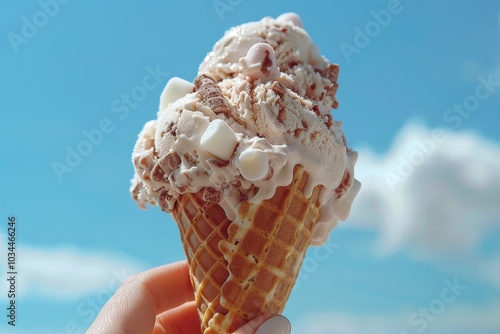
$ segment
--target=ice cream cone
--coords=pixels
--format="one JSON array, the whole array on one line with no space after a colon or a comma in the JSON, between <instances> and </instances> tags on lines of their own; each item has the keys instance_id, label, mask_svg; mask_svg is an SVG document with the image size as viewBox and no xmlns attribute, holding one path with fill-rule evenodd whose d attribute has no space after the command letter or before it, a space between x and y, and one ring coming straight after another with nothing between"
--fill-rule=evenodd
<instances>
[{"instance_id":1,"label":"ice cream cone","mask_svg":"<svg viewBox=\"0 0 500 334\"><path fill-rule=\"evenodd\" d=\"M222 208L217 204L203 200L203 192L182 194L175 206L173 213L180 230L183 244L189 264L196 302L202 323L203 334L218 333L230 333L261 314L282 312L298 274L307 248L310 243L312 230L319 217L318 186L313 192L312 197L306 198L303 193L307 181L308 175L301 166L297 165L294 170L293 182L287 187L278 187L274 197L259 203L242 202L239 207L237 218L233 223L227 218Z\"/></svg>"},{"instance_id":2,"label":"ice cream cone","mask_svg":"<svg viewBox=\"0 0 500 334\"><path fill-rule=\"evenodd\" d=\"M338 105L335 95L337 88L338 66L320 55L296 14L289 13L274 19L270 17L236 27L226 33L200 65L198 75L192 82L173 77L163 90L157 119L146 123L134 147L133 160L135 172L131 188L132 196L143 209L147 204L156 205L173 215L178 224L189 266L203 333L230 333L261 314L282 312L298 275L307 247L324 244L338 221L346 218L360 185L353 177L357 154L349 149L340 123L330 113Z\"/></svg>"}]
</instances>

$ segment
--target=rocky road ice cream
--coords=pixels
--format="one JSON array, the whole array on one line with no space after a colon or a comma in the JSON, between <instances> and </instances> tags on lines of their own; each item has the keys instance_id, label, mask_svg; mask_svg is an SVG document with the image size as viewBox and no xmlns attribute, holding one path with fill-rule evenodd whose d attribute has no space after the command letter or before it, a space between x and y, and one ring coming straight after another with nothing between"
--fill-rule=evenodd
<instances>
[{"instance_id":1,"label":"rocky road ice cream","mask_svg":"<svg viewBox=\"0 0 500 334\"><path fill-rule=\"evenodd\" d=\"M147 122L139 135L133 154L133 161L136 172L130 188L133 196L143 209L146 204L157 205L172 215L177 223L187 260L202 332L206 334L231 333L259 315L281 314L297 278L308 246L323 244L339 220L345 220L361 184L354 179L354 165L358 154L348 148L340 123L332 117L331 110L337 108L336 92L339 67L323 58L303 28L300 17L289 12L275 19L269 17L230 29L206 56L193 81L173 77L167 84L161 96L157 119Z\"/></svg>"},{"instance_id":2,"label":"rocky road ice cream","mask_svg":"<svg viewBox=\"0 0 500 334\"><path fill-rule=\"evenodd\" d=\"M136 172L130 189L134 198L144 209L146 203L160 206L165 212L171 212L179 195L188 192L193 193L203 190L203 200L220 204L230 220L236 220L238 205L243 201L256 202L273 197L277 187L291 184L295 164L300 164L309 175L305 192L309 196L316 186L321 186L320 201L320 218L314 229L312 245L323 244L336 223L347 218L353 200L361 185L353 178L357 153L348 148L340 123L331 114L332 108L337 108L336 92L339 67L320 55L297 15L289 13L276 18L266 17L260 21L241 25L227 31L200 65L198 75L193 81L173 77L167 84L162 94L157 119L145 124L133 151L133 161Z\"/></svg>"}]
</instances>

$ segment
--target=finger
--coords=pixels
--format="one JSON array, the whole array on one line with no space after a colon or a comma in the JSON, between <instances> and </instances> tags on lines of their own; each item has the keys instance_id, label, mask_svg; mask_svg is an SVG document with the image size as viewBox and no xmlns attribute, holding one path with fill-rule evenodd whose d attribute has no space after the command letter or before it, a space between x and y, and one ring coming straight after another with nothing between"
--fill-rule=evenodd
<instances>
[{"instance_id":1,"label":"finger","mask_svg":"<svg viewBox=\"0 0 500 334\"><path fill-rule=\"evenodd\" d=\"M187 261L184 260L179 262L155 268L143 273L139 275L138 279L151 295L153 299L156 309L155 314L159 314L167 310L172 309L194 299L193 288L191 284Z\"/></svg>"},{"instance_id":2,"label":"finger","mask_svg":"<svg viewBox=\"0 0 500 334\"><path fill-rule=\"evenodd\" d=\"M184 304L174 309L169 310L157 316L155 326L152 334L190 334L201 333L201 323L195 302L191 301Z\"/></svg>"},{"instance_id":3,"label":"finger","mask_svg":"<svg viewBox=\"0 0 500 334\"><path fill-rule=\"evenodd\" d=\"M194 298L186 261L180 262L152 269L132 277L125 281L103 308L87 333L91 333L150 334L154 327L156 315L169 309L177 307Z\"/></svg>"},{"instance_id":4,"label":"finger","mask_svg":"<svg viewBox=\"0 0 500 334\"><path fill-rule=\"evenodd\" d=\"M126 334L131 333L143 334L150 333L153 328L156 316L155 311L155 304L151 295L139 282L138 278L131 278L124 282L103 308L90 328L87 334L111 333L116 334Z\"/></svg>"}]
</instances>

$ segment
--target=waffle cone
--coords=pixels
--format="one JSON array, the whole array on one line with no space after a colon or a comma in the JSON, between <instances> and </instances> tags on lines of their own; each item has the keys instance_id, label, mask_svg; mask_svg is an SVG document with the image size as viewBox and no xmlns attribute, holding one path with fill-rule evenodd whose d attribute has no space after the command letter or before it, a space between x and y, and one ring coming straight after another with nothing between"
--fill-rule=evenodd
<instances>
[{"instance_id":1,"label":"waffle cone","mask_svg":"<svg viewBox=\"0 0 500 334\"><path fill-rule=\"evenodd\" d=\"M252 319L262 314L271 313L278 314L282 312L298 275L306 250L310 243L313 229L319 217L319 205L318 198L320 187L315 187L311 197L306 198L303 192L309 176L299 164L294 169L293 181L287 187L278 187L273 198L256 203L242 201L238 207L238 218L234 221L229 221L220 205L203 200L203 188L200 192L182 194L176 203L173 212L179 227L184 248L190 268L191 279L195 293L195 299L201 319L201 330L203 334L224 333L231 333Z\"/></svg>"}]
</instances>

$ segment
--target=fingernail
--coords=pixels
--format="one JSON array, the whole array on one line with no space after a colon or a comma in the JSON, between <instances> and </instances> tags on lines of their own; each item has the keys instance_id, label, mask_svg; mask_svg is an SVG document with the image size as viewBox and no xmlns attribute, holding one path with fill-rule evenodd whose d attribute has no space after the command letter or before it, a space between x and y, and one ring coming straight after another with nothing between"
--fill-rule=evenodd
<instances>
[{"instance_id":1,"label":"fingernail","mask_svg":"<svg viewBox=\"0 0 500 334\"><path fill-rule=\"evenodd\" d=\"M283 316L278 315L272 317L264 322L257 330L256 334L290 334L291 330L291 326L289 320Z\"/></svg>"}]
</instances>

